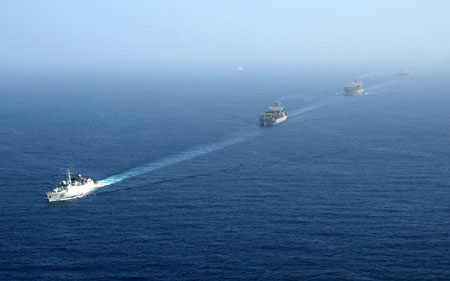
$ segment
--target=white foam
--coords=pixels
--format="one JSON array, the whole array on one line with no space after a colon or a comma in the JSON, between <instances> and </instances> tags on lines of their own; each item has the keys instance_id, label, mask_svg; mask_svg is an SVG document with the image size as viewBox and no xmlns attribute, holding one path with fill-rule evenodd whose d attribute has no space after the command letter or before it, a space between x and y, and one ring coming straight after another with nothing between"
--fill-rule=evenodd
<instances>
[{"instance_id":1,"label":"white foam","mask_svg":"<svg viewBox=\"0 0 450 281\"><path fill-rule=\"evenodd\" d=\"M326 99L328 100L321 101L314 103L302 108L289 112L289 117L291 117L291 118L305 113L311 111L327 106L335 102L337 100L333 99Z\"/></svg>"},{"instance_id":2,"label":"white foam","mask_svg":"<svg viewBox=\"0 0 450 281\"><path fill-rule=\"evenodd\" d=\"M400 82L399 80L392 80L388 81L382 82L365 88L367 89L366 90L372 91L382 89L387 87L392 86Z\"/></svg>"},{"instance_id":3,"label":"white foam","mask_svg":"<svg viewBox=\"0 0 450 281\"><path fill-rule=\"evenodd\" d=\"M178 163L192 159L196 157L204 155L224 148L238 143L253 137L257 135L259 132L256 131L248 133L227 140L212 144L203 146L196 147L187 151L181 153L177 155L172 156L148 163L141 166L137 167L116 175L114 175L99 181L97 185L99 187L107 186L113 184L117 183L130 178L137 176L162 168Z\"/></svg>"},{"instance_id":4,"label":"white foam","mask_svg":"<svg viewBox=\"0 0 450 281\"><path fill-rule=\"evenodd\" d=\"M179 154L151 162L116 175L114 175L99 181L97 184L98 187L108 186L122 181L137 176L159 169L204 155L227 147L249 139L261 133L261 131L254 131L245 133L233 138L212 144L201 146L199 146ZM289 115L291 118L310 111L323 107L335 102L335 100L331 99L312 104L306 107L290 112Z\"/></svg>"}]
</instances>

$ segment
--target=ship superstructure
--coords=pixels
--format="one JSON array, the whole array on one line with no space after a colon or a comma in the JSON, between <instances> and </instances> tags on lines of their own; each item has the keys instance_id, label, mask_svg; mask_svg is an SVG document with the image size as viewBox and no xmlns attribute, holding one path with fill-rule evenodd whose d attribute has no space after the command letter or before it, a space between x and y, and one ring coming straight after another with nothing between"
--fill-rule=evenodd
<instances>
[{"instance_id":1,"label":"ship superstructure","mask_svg":"<svg viewBox=\"0 0 450 281\"><path fill-rule=\"evenodd\" d=\"M60 182L58 186L51 191L47 192L46 196L49 202L62 201L74 199L82 197L86 195L92 191L96 188L96 183L93 179L84 177L80 174L72 178L70 171L68 168L67 172L67 176L66 180Z\"/></svg>"},{"instance_id":2,"label":"ship superstructure","mask_svg":"<svg viewBox=\"0 0 450 281\"><path fill-rule=\"evenodd\" d=\"M280 102L275 102L274 105L270 106L268 110L261 114L259 118L262 126L271 126L276 125L287 120L288 114L284 111L284 107L281 106Z\"/></svg>"},{"instance_id":3,"label":"ship superstructure","mask_svg":"<svg viewBox=\"0 0 450 281\"><path fill-rule=\"evenodd\" d=\"M398 74L398 76L410 76L411 74L411 72L407 69L402 69Z\"/></svg>"},{"instance_id":4,"label":"ship superstructure","mask_svg":"<svg viewBox=\"0 0 450 281\"><path fill-rule=\"evenodd\" d=\"M356 79L356 80L349 85L344 87L345 95L353 96L354 95L360 95L364 94L365 91L364 86L362 82Z\"/></svg>"}]
</instances>

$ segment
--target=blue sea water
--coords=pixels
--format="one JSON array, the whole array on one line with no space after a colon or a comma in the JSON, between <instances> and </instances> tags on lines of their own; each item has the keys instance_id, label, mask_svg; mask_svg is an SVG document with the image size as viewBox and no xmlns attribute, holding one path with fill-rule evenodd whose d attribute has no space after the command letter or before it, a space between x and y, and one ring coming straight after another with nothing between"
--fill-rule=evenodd
<instances>
[{"instance_id":1,"label":"blue sea water","mask_svg":"<svg viewBox=\"0 0 450 281\"><path fill-rule=\"evenodd\" d=\"M448 82L444 79L418 74L402 79L389 74L365 77L368 95L353 97L336 96L355 74L337 73L326 77L291 73L277 74L240 71L232 74L201 77L151 79L147 77L4 76L1 81L0 122L0 278L7 280L215 280L223 279L314 280L413 280L450 279L450 170L450 123ZM46 202L44 194L62 179L67 168L99 180L110 179L110 184L81 199L51 204ZM259 114L276 99L281 100L290 114L288 121L276 127L260 128L257 121Z\"/></svg>"}]
</instances>

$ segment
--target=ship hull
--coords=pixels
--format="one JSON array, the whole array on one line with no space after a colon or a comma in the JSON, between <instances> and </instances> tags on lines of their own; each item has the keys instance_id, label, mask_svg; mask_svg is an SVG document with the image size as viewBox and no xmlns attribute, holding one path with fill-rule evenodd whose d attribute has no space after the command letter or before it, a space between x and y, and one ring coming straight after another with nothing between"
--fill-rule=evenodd
<instances>
[{"instance_id":1,"label":"ship hull","mask_svg":"<svg viewBox=\"0 0 450 281\"><path fill-rule=\"evenodd\" d=\"M287 115L284 116L276 119L270 119L262 118L260 119L261 125L262 126L274 126L279 124L287 120Z\"/></svg>"},{"instance_id":2,"label":"ship hull","mask_svg":"<svg viewBox=\"0 0 450 281\"><path fill-rule=\"evenodd\" d=\"M365 90L363 89L353 90L355 89L348 90L350 89L345 89L345 92L347 96L356 96L364 94Z\"/></svg>"},{"instance_id":3,"label":"ship hull","mask_svg":"<svg viewBox=\"0 0 450 281\"><path fill-rule=\"evenodd\" d=\"M96 189L97 185L93 182L92 182L87 183L87 184L79 186L72 186L65 190L57 192L48 192L46 195L49 202L65 201L79 198L85 196Z\"/></svg>"}]
</instances>

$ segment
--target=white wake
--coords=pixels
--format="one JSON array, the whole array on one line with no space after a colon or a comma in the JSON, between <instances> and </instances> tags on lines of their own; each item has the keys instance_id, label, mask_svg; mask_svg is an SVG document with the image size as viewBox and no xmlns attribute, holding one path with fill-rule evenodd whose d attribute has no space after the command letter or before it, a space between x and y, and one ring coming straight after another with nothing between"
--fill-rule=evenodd
<instances>
[{"instance_id":1,"label":"white wake","mask_svg":"<svg viewBox=\"0 0 450 281\"><path fill-rule=\"evenodd\" d=\"M330 105L336 102L336 100L335 98L331 98L326 100L321 101L311 104L299 109L295 110L289 112L289 117L292 118L305 113L311 111Z\"/></svg>"},{"instance_id":2,"label":"white wake","mask_svg":"<svg viewBox=\"0 0 450 281\"><path fill-rule=\"evenodd\" d=\"M207 145L198 146L176 155L167 157L162 159L150 162L141 166L136 167L124 172L106 178L98 182L97 187L102 187L114 184L125 180L134 177L159 169L185 161L220 150L229 146L236 144L254 137L261 133L262 133L261 129L256 131L247 132L236 137L215 143ZM289 117L291 118L310 111L329 105L335 102L335 99L331 99L312 104L307 106L290 112Z\"/></svg>"},{"instance_id":3,"label":"white wake","mask_svg":"<svg viewBox=\"0 0 450 281\"><path fill-rule=\"evenodd\" d=\"M99 181L97 185L99 187L107 186L113 184L117 183L130 178L134 177L159 169L178 163L192 159L196 157L204 155L227 147L249 139L256 136L259 132L255 130L254 132L246 133L242 135L223 141L208 145L200 146L194 148L181 153L177 155L172 156L148 163L141 166L137 167L116 175L114 175Z\"/></svg>"}]
</instances>

